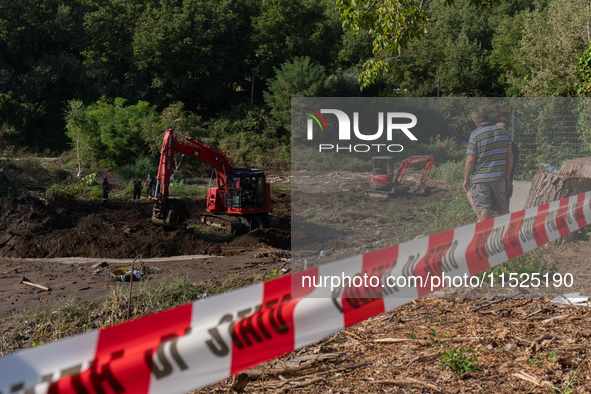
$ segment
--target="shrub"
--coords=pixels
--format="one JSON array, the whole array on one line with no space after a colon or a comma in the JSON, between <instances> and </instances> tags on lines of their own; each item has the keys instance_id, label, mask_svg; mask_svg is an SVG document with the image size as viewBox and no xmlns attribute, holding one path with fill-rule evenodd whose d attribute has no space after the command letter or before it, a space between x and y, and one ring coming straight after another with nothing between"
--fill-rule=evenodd
<instances>
[{"instance_id":1,"label":"shrub","mask_svg":"<svg viewBox=\"0 0 591 394\"><path fill-rule=\"evenodd\" d=\"M473 372L483 370L480 366L476 364L478 361L478 357L471 355L475 352L472 350L467 350L461 346L457 349L449 349L443 352L439 364L447 368L449 368L461 374L469 372Z\"/></svg>"},{"instance_id":2,"label":"shrub","mask_svg":"<svg viewBox=\"0 0 591 394\"><path fill-rule=\"evenodd\" d=\"M142 181L146 179L148 173L152 175L152 178L155 178L157 173L158 167L154 164L154 160L152 158L144 156L140 156L133 164L130 164L119 167L115 171L118 177L125 181L132 179L137 175Z\"/></svg>"},{"instance_id":3,"label":"shrub","mask_svg":"<svg viewBox=\"0 0 591 394\"><path fill-rule=\"evenodd\" d=\"M1 182L0 180L0 202L3 202L8 200L12 198L18 197L26 193L25 192L25 191L17 186L14 185L9 182Z\"/></svg>"},{"instance_id":4,"label":"shrub","mask_svg":"<svg viewBox=\"0 0 591 394\"><path fill-rule=\"evenodd\" d=\"M46 195L51 197L56 196L61 196L76 197L90 193L92 189L96 184L95 179L98 173L94 172L86 175L80 178L71 178L61 183L54 184L47 189L45 193Z\"/></svg>"},{"instance_id":5,"label":"shrub","mask_svg":"<svg viewBox=\"0 0 591 394\"><path fill-rule=\"evenodd\" d=\"M118 165L126 164L143 152L148 151L148 145L142 135L142 125L146 122L154 122L156 118L155 109L146 102L140 101L135 105L126 105L126 100L122 98L116 98L113 104L103 101L99 101L79 110L77 126L80 132L69 134L73 144L77 144L79 140L83 140L85 146L84 150L94 162L99 162L104 168L114 168ZM85 162L90 160L86 157Z\"/></svg>"},{"instance_id":6,"label":"shrub","mask_svg":"<svg viewBox=\"0 0 591 394\"><path fill-rule=\"evenodd\" d=\"M460 183L464 180L465 162L460 162L450 161L441 164L433 168L430 176L432 179L436 179L444 181L450 184Z\"/></svg>"},{"instance_id":7,"label":"shrub","mask_svg":"<svg viewBox=\"0 0 591 394\"><path fill-rule=\"evenodd\" d=\"M207 195L207 188L197 188L196 186L187 184L186 180L181 180L179 181L174 181L170 183L169 191L169 195L178 197L187 198L195 198L205 196Z\"/></svg>"}]
</instances>

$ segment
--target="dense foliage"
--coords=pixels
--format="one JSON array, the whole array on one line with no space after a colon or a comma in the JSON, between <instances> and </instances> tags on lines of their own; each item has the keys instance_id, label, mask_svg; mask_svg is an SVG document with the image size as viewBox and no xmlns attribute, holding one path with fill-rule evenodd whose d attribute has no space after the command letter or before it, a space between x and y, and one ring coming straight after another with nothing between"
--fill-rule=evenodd
<instances>
[{"instance_id":1,"label":"dense foliage","mask_svg":"<svg viewBox=\"0 0 591 394\"><path fill-rule=\"evenodd\" d=\"M591 9L588 0L431 0L427 1L263 0L177 0L126 2L119 0L0 0L0 148L26 146L57 151L72 147L79 151L79 162L93 161L109 166L126 164L132 157L158 151L158 140L166 127L184 125L187 132L219 145L239 145L250 151L269 143L248 141L254 134L277 139L279 144L289 143L289 97L296 95L357 96L434 96L439 82L442 96L558 96L589 95L589 45L591 41ZM373 83L361 91L357 78L364 70L363 84Z\"/></svg>"}]
</instances>

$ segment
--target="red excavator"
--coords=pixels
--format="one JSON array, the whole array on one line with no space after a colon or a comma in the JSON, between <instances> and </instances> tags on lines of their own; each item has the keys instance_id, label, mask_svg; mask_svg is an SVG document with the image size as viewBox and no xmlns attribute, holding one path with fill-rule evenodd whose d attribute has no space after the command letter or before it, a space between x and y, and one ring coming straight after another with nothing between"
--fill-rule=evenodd
<instances>
[{"instance_id":1,"label":"red excavator","mask_svg":"<svg viewBox=\"0 0 591 394\"><path fill-rule=\"evenodd\" d=\"M174 130L170 129L165 132L156 182L152 223L169 227L176 227L189 217L188 211L181 201L169 198L169 185L173 167L174 153L178 152L208 164L216 170L216 187L208 189L206 208L207 213L202 213L200 217L201 222L223 228L230 233L248 232L252 229L260 227L279 227L279 219L268 215L270 211L270 187L266 180L263 169L234 169L228 157L224 154L190 137L182 135ZM175 134L183 140L175 140Z\"/></svg>"},{"instance_id":2,"label":"red excavator","mask_svg":"<svg viewBox=\"0 0 591 394\"><path fill-rule=\"evenodd\" d=\"M426 180L429 175L434 162L434 155L420 155L409 157L402 162L395 177L393 170L393 158L389 156L384 156L372 157L373 171L371 182L371 190L364 192L366 196L382 198L388 198L394 196L398 193L405 192L411 190L411 186L401 184L407 167L412 164L422 162L426 162L420 181L412 192L416 194L423 194L426 189Z\"/></svg>"}]
</instances>

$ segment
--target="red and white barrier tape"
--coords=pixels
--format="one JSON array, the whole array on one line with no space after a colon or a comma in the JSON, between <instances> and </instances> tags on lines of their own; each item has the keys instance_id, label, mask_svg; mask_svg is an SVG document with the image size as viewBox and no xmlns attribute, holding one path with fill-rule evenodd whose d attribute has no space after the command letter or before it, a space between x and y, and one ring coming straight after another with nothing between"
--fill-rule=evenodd
<instances>
[{"instance_id":1,"label":"red and white barrier tape","mask_svg":"<svg viewBox=\"0 0 591 394\"><path fill-rule=\"evenodd\" d=\"M415 300L442 287L338 288L331 290L330 285L317 287L322 278L362 275L404 277L412 275L424 278L445 274L451 276L475 275L583 227L591 223L591 192L537 207L458 228L384 249L334 262L288 276L182 306L98 331L91 332L35 348L28 349L0 358L0 394L17 393L35 394L96 393L184 393L213 383L263 362L312 343L363 320ZM307 287L300 286L303 277L307 277Z\"/></svg>"}]
</instances>

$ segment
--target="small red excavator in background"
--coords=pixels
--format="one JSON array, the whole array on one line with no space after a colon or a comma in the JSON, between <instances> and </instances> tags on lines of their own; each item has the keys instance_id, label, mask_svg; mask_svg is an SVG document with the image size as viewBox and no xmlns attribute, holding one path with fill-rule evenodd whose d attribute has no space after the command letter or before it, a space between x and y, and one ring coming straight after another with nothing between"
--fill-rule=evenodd
<instances>
[{"instance_id":1,"label":"small red excavator in background","mask_svg":"<svg viewBox=\"0 0 591 394\"><path fill-rule=\"evenodd\" d=\"M372 157L373 171L371 182L371 190L364 192L366 196L382 198L389 198L399 193L411 190L411 186L401 184L406 170L409 165L416 163L425 162L425 166L418 186L411 191L416 194L423 194L426 189L426 180L429 175L433 165L434 159L433 155L420 155L416 156L412 156L404 160L400 165L395 177L394 176L393 158L389 156L384 156Z\"/></svg>"},{"instance_id":2,"label":"small red excavator in background","mask_svg":"<svg viewBox=\"0 0 591 394\"><path fill-rule=\"evenodd\" d=\"M216 187L208 189L206 208L206 213L201 214L199 221L223 228L230 233L248 232L252 229L260 227L279 227L279 219L268 215L271 209L270 204L270 187L266 180L263 169L234 169L228 157L224 154L192 138L170 129L165 132L156 182L152 223L169 227L176 227L189 218L189 213L183 203L178 200L169 198L169 186L172 173L175 152L181 153L212 166L216 172ZM175 134L184 140L175 140Z\"/></svg>"}]
</instances>

